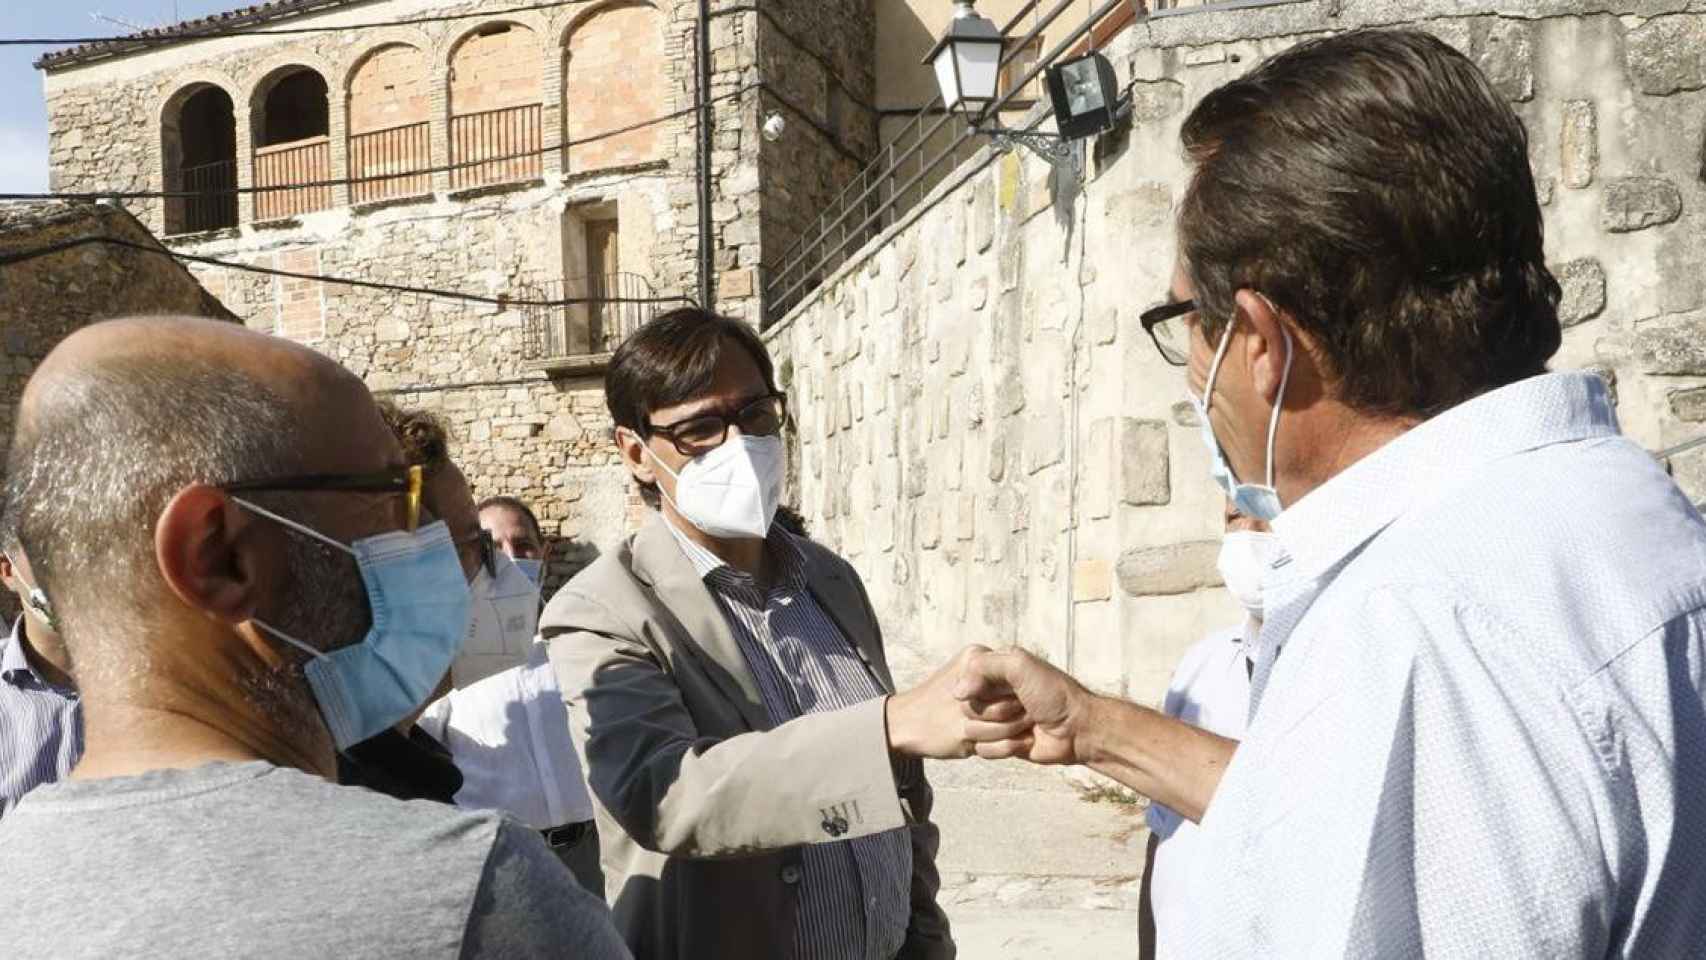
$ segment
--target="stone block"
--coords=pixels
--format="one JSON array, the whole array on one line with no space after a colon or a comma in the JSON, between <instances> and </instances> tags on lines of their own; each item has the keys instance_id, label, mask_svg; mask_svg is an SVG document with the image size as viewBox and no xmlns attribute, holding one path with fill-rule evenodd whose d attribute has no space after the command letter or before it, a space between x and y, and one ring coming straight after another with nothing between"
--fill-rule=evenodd
<instances>
[{"instance_id":1,"label":"stone block","mask_svg":"<svg viewBox=\"0 0 1706 960\"><path fill-rule=\"evenodd\" d=\"M1086 516L1091 519L1106 518L1112 514L1113 468L1112 439L1116 419L1110 417L1093 420L1090 425L1084 463L1078 470L1079 494Z\"/></svg>"},{"instance_id":2,"label":"stone block","mask_svg":"<svg viewBox=\"0 0 1706 960\"><path fill-rule=\"evenodd\" d=\"M1119 237L1122 231L1146 227L1163 227L1169 224L1172 211L1172 189L1167 183L1139 183L1135 188L1110 195L1106 203L1105 214L1107 232L1112 237Z\"/></svg>"},{"instance_id":3,"label":"stone block","mask_svg":"<svg viewBox=\"0 0 1706 960\"><path fill-rule=\"evenodd\" d=\"M1693 423L1706 422L1706 387L1693 387L1672 391L1667 394L1667 401L1672 414L1682 421Z\"/></svg>"},{"instance_id":4,"label":"stone block","mask_svg":"<svg viewBox=\"0 0 1706 960\"><path fill-rule=\"evenodd\" d=\"M396 317L383 317L375 323L375 338L381 342L403 342L409 340L411 336L411 330L408 322Z\"/></svg>"},{"instance_id":5,"label":"stone block","mask_svg":"<svg viewBox=\"0 0 1706 960\"><path fill-rule=\"evenodd\" d=\"M1131 596L1175 595L1218 586L1222 583L1217 567L1220 545L1219 540L1205 540L1150 547L1133 548L1122 553L1115 569L1122 591Z\"/></svg>"},{"instance_id":6,"label":"stone block","mask_svg":"<svg viewBox=\"0 0 1706 960\"><path fill-rule=\"evenodd\" d=\"M1706 376L1706 310L1672 315L1640 324L1635 333L1634 353L1640 368L1648 374L1666 375Z\"/></svg>"},{"instance_id":7,"label":"stone block","mask_svg":"<svg viewBox=\"0 0 1706 960\"><path fill-rule=\"evenodd\" d=\"M1061 463L1064 458L1065 438L1060 416L1038 413L1027 418L1024 460L1027 474L1034 475L1046 468Z\"/></svg>"},{"instance_id":8,"label":"stone block","mask_svg":"<svg viewBox=\"0 0 1706 960\"><path fill-rule=\"evenodd\" d=\"M735 270L725 272L719 277L718 288L718 295L720 299L739 299L753 296L754 290L753 272L749 270Z\"/></svg>"},{"instance_id":9,"label":"stone block","mask_svg":"<svg viewBox=\"0 0 1706 960\"><path fill-rule=\"evenodd\" d=\"M1496 90L1508 100L1521 102L1532 99L1534 92L1534 77L1532 27L1525 21L1500 18L1492 22L1475 58L1476 62Z\"/></svg>"},{"instance_id":10,"label":"stone block","mask_svg":"<svg viewBox=\"0 0 1706 960\"><path fill-rule=\"evenodd\" d=\"M1075 603L1102 601L1110 599L1112 594L1113 567L1106 559L1087 559L1076 562L1073 567L1072 578L1072 596Z\"/></svg>"},{"instance_id":11,"label":"stone block","mask_svg":"<svg viewBox=\"0 0 1706 960\"><path fill-rule=\"evenodd\" d=\"M1679 14L1656 17L1629 31L1625 39L1626 66L1631 84L1642 93L1663 96L1686 90L1696 90L1706 86L1706 15Z\"/></svg>"},{"instance_id":12,"label":"stone block","mask_svg":"<svg viewBox=\"0 0 1706 960\"><path fill-rule=\"evenodd\" d=\"M1178 400L1170 406L1170 415L1173 422L1181 426L1196 428L1200 428L1200 421L1192 404L1187 400Z\"/></svg>"},{"instance_id":13,"label":"stone block","mask_svg":"<svg viewBox=\"0 0 1706 960\"><path fill-rule=\"evenodd\" d=\"M1560 167L1562 183L1573 190L1584 188L1591 184L1596 173L1598 159L1596 109L1592 100L1569 100L1563 104L1560 143Z\"/></svg>"},{"instance_id":14,"label":"stone block","mask_svg":"<svg viewBox=\"0 0 1706 960\"><path fill-rule=\"evenodd\" d=\"M1570 327L1598 316L1606 305L1606 274L1599 261L1593 258L1581 258L1557 265L1552 268L1562 288L1562 296L1557 310L1561 326Z\"/></svg>"},{"instance_id":15,"label":"stone block","mask_svg":"<svg viewBox=\"0 0 1706 960\"><path fill-rule=\"evenodd\" d=\"M1174 115L1182 109L1184 101L1183 85L1176 81L1168 80L1158 80L1134 83L1131 93L1133 120L1138 123L1158 121Z\"/></svg>"},{"instance_id":16,"label":"stone block","mask_svg":"<svg viewBox=\"0 0 1706 960\"><path fill-rule=\"evenodd\" d=\"M1114 306L1090 312L1088 320L1088 331L1092 345L1109 345L1116 341L1118 332L1119 312Z\"/></svg>"},{"instance_id":17,"label":"stone block","mask_svg":"<svg viewBox=\"0 0 1706 960\"><path fill-rule=\"evenodd\" d=\"M1164 421L1120 418L1121 501L1133 505L1161 505L1170 502L1168 439L1167 426Z\"/></svg>"},{"instance_id":18,"label":"stone block","mask_svg":"<svg viewBox=\"0 0 1706 960\"><path fill-rule=\"evenodd\" d=\"M1681 215L1682 201L1680 192L1674 184L1662 178L1627 177L1609 181L1606 186L1601 205L1601 226L1608 231L1615 233L1632 232L1675 221Z\"/></svg>"},{"instance_id":19,"label":"stone block","mask_svg":"<svg viewBox=\"0 0 1706 960\"><path fill-rule=\"evenodd\" d=\"M973 248L977 253L986 253L993 244L996 231L996 219L993 182L987 177L980 177L973 191L970 214L972 232Z\"/></svg>"}]
</instances>

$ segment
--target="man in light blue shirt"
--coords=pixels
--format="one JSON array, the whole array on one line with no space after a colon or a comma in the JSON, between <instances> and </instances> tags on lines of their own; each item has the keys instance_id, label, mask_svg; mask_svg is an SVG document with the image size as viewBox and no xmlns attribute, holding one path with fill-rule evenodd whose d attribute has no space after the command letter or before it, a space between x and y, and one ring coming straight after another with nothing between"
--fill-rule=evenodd
<instances>
[{"instance_id":1,"label":"man in light blue shirt","mask_svg":"<svg viewBox=\"0 0 1706 960\"><path fill-rule=\"evenodd\" d=\"M1201 820L1201 853L1185 886L1197 924L1162 957L1697 957L1706 938L1706 523L1650 455L1621 435L1605 385L1588 374L1543 372L1559 343L1558 286L1546 267L1526 136L1514 113L1467 58L1420 32L1356 32L1297 46L1202 100L1180 134L1196 170L1179 208L1180 262L1169 303L1143 318L1164 358L1184 367L1221 485L1244 512L1271 516L1282 549L1263 580L1264 625L1254 640L1250 722L1241 744L1216 740L1133 705L1095 695L1024 653L985 654L967 665L961 688L981 754L1091 764ZM1004 695L1018 696L1035 725L1023 736L977 716Z\"/></svg>"}]
</instances>

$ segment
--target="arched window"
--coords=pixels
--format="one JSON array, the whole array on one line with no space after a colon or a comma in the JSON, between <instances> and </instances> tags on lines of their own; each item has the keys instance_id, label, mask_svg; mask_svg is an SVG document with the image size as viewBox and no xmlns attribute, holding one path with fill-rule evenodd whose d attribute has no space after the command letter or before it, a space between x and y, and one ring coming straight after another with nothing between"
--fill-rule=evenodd
<instances>
[{"instance_id":1,"label":"arched window","mask_svg":"<svg viewBox=\"0 0 1706 960\"><path fill-rule=\"evenodd\" d=\"M540 100L542 66L537 39L530 29L514 23L492 23L477 28L456 45L450 60L450 154L453 165L489 160L453 170L451 180L455 189L536 179L542 175L542 110Z\"/></svg>"},{"instance_id":2,"label":"arched window","mask_svg":"<svg viewBox=\"0 0 1706 960\"><path fill-rule=\"evenodd\" d=\"M292 66L273 71L257 88L252 99L251 114L254 161L254 187L261 188L324 181L331 179L327 86L324 76L309 67ZM267 220L323 209L332 205L329 185L285 190L262 190L255 195L256 219Z\"/></svg>"},{"instance_id":3,"label":"arched window","mask_svg":"<svg viewBox=\"0 0 1706 960\"><path fill-rule=\"evenodd\" d=\"M430 168L430 96L427 63L421 51L404 43L380 47L362 60L350 77L348 103L348 148L349 176L358 181L351 185L351 200L356 203L423 195L432 191L429 174L409 173ZM382 180L361 181L366 177L386 177Z\"/></svg>"},{"instance_id":4,"label":"arched window","mask_svg":"<svg viewBox=\"0 0 1706 960\"><path fill-rule=\"evenodd\" d=\"M577 21L566 35L563 104L566 138L570 143L658 117L669 111L663 16L651 3L619 2L598 8ZM569 147L564 162L565 170L579 171L638 164L658 158L666 129L661 125L650 125L614 136Z\"/></svg>"},{"instance_id":5,"label":"arched window","mask_svg":"<svg viewBox=\"0 0 1706 960\"><path fill-rule=\"evenodd\" d=\"M167 199L164 206L164 230L168 235L237 226L235 119L233 102L226 91L210 84L197 84L185 88L168 100L162 116L163 183L165 191L208 191L204 196Z\"/></svg>"}]
</instances>

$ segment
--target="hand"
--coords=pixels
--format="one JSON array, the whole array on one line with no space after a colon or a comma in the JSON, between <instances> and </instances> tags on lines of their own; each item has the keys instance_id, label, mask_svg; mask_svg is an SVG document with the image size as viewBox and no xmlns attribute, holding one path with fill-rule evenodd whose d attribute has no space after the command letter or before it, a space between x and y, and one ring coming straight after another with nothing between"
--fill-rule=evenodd
<instances>
[{"instance_id":1,"label":"hand","mask_svg":"<svg viewBox=\"0 0 1706 960\"><path fill-rule=\"evenodd\" d=\"M971 648L963 664L955 695L962 703L965 733L979 756L990 759L1021 758L1040 764L1062 764L1090 762L1082 745L1096 697L1074 679L1024 650L1013 649L997 653L983 648ZM1025 713L1022 719L1014 718L1012 706L1016 700Z\"/></svg>"},{"instance_id":2,"label":"hand","mask_svg":"<svg viewBox=\"0 0 1706 960\"><path fill-rule=\"evenodd\" d=\"M969 723L955 694L964 666L974 658L991 652L987 648L974 645L964 649L919 685L890 697L884 706L890 750L902 756L938 759L958 759L971 756L975 746L967 731ZM986 735L1000 733L1007 737L1022 737L1030 725L1016 699L995 697L985 705L977 720L980 732Z\"/></svg>"}]
</instances>

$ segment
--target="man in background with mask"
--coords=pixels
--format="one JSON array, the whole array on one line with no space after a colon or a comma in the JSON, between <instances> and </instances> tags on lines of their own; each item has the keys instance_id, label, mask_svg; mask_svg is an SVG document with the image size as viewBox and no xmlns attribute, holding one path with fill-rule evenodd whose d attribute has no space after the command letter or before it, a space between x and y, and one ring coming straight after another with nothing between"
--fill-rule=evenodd
<instances>
[{"instance_id":1,"label":"man in background with mask","mask_svg":"<svg viewBox=\"0 0 1706 960\"><path fill-rule=\"evenodd\" d=\"M1264 623L1253 646L1250 723L1222 777L1217 772L1185 891L1194 923L1166 941L1164 957L1677 957L1698 955L1706 930L1706 660L1706 524L1647 452L1621 435L1604 382L1590 374L1545 372L1560 343L1559 286L1547 267L1528 136L1510 105L1466 56L1424 32L1356 31L1298 44L1205 96L1180 127L1191 172L1178 209L1179 259L1168 303L1141 317L1163 359L1184 369L1223 488L1243 515L1270 519L1281 547L1262 581ZM1029 654L1013 651L972 656L962 685L980 755L1087 764L1129 784L1155 787L1158 750L1142 707L1094 694ZM978 729L979 704L1016 694L1035 723L1022 737Z\"/></svg>"},{"instance_id":2,"label":"man in background with mask","mask_svg":"<svg viewBox=\"0 0 1706 960\"><path fill-rule=\"evenodd\" d=\"M1241 515L1227 502L1225 530L1217 566L1227 590L1244 610L1243 622L1211 633L1186 652L1177 666L1161 707L1164 715L1235 741L1244 734L1249 706L1250 651L1254 645L1262 624L1262 580L1275 556L1277 542L1266 523ZM1195 922L1183 890L1188 868L1198 855L1198 825L1161 803L1152 801L1145 814L1150 833L1141 883L1139 912L1140 958L1155 958L1160 940L1177 941Z\"/></svg>"},{"instance_id":3,"label":"man in background with mask","mask_svg":"<svg viewBox=\"0 0 1706 960\"><path fill-rule=\"evenodd\" d=\"M449 693L429 706L418 723L426 732L447 746L463 777L454 802L467 809L500 809L540 831L553 851L587 891L602 897L603 887L592 807L570 735L568 714L543 642L535 641L539 605L537 582L543 540L530 507L512 497L494 497L481 502L479 520L498 548L494 560L499 570L491 606L495 615L475 618L474 638L489 644L509 642L488 635L494 631L513 631L529 650L526 662Z\"/></svg>"},{"instance_id":4,"label":"man in background with mask","mask_svg":"<svg viewBox=\"0 0 1706 960\"><path fill-rule=\"evenodd\" d=\"M82 721L78 695L69 670L64 644L51 624L51 610L42 591L35 587L33 575L14 533L5 521L4 501L0 499L0 584L19 597L23 610L13 621L9 635L0 640L0 819L26 793L40 785L64 778L76 762L82 751Z\"/></svg>"},{"instance_id":5,"label":"man in background with mask","mask_svg":"<svg viewBox=\"0 0 1706 960\"><path fill-rule=\"evenodd\" d=\"M724 957L828 958L953 957L946 918L936 903L938 829L928 821L933 797L917 757L965 756L958 709L950 697L958 660L913 690L894 695L878 623L855 571L837 555L772 523L782 494L787 407L762 340L743 322L688 307L661 315L630 336L613 355L605 385L619 455L657 513L630 540L599 558L553 597L540 622L571 713L595 805L609 899L619 928L636 955L654 960Z\"/></svg>"},{"instance_id":6,"label":"man in background with mask","mask_svg":"<svg viewBox=\"0 0 1706 960\"><path fill-rule=\"evenodd\" d=\"M598 903L579 889L535 834L498 816L408 802L333 784L335 753L394 725L419 706L448 667L468 625L469 590L447 529L420 506L420 470L409 467L361 381L319 353L232 323L150 317L95 324L70 335L44 360L26 387L6 467L8 513L71 657L84 707L86 751L70 779L33 790L0 823L0 874L7 888L0 935L8 959L152 955L186 958L283 955L388 957L553 956L627 957Z\"/></svg>"}]
</instances>

